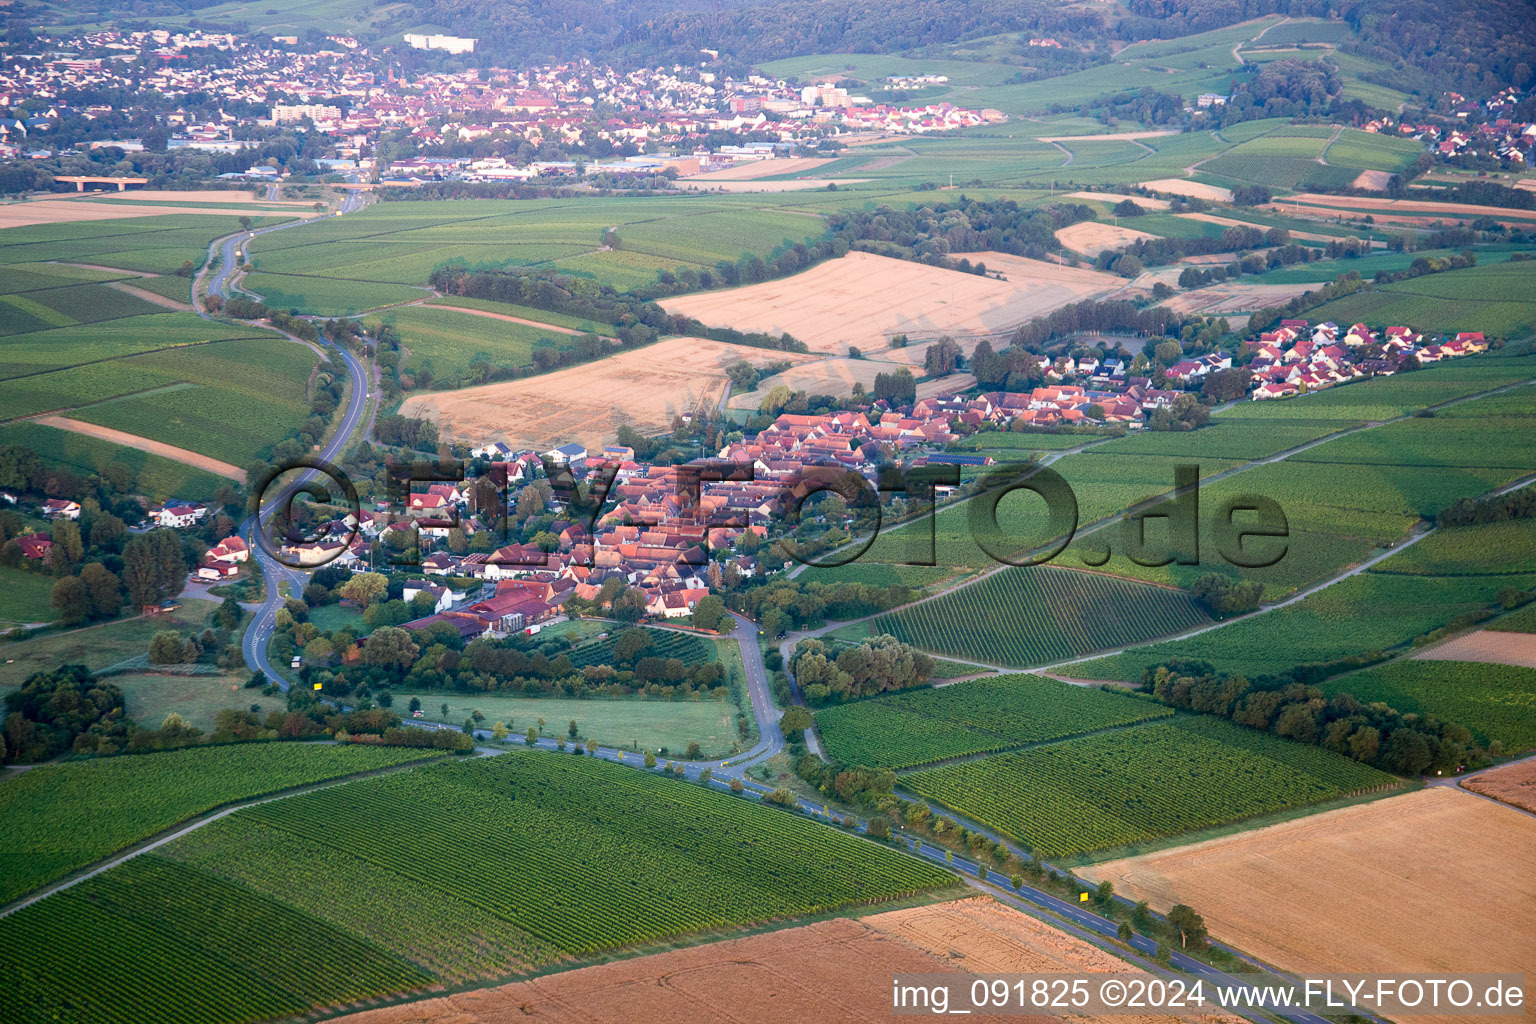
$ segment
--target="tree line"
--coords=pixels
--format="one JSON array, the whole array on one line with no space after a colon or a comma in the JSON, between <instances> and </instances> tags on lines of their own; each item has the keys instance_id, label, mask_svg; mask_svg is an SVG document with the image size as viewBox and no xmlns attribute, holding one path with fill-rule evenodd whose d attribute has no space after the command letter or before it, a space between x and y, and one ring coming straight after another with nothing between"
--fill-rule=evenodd
<instances>
[{"instance_id":1,"label":"tree line","mask_svg":"<svg viewBox=\"0 0 1536 1024\"><path fill-rule=\"evenodd\" d=\"M1307 670L1275 676L1248 677L1216 672L1210 663L1180 659L1149 668L1141 677L1141 686L1161 702L1180 709L1215 715L1245 726L1310 745L1315 745L1398 775L1418 776L1432 769L1456 772L1470 760L1486 760L1486 752L1475 748L1470 730L1430 715L1403 712L1379 702L1365 704L1347 692L1328 693L1295 677L1311 674Z\"/></svg>"}]
</instances>

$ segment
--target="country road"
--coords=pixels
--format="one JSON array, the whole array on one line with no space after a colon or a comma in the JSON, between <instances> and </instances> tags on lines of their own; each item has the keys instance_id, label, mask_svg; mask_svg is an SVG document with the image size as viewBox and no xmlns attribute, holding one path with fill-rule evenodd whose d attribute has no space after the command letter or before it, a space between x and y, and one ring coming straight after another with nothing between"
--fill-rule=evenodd
<instances>
[{"instance_id":1,"label":"country road","mask_svg":"<svg viewBox=\"0 0 1536 1024\"><path fill-rule=\"evenodd\" d=\"M279 583L287 580L291 594L298 596L309 576L280 563L257 538L258 521L275 508L282 507L301 487L323 475L310 469L291 482L241 525L239 531L264 573L267 593L242 641L245 664L254 671L261 671L285 691L289 684L267 659L266 646L275 627L275 615L284 600ZM197 303L198 287L219 254L219 267L207 280L208 294L226 297L239 268L235 255L256 237L326 218L311 218L237 233L215 241L209 248L209 260L192 281L192 300ZM334 462L345 448L369 405L371 378L358 358L343 347L329 346L342 357L350 378L347 406L330 440L317 455L326 462ZM338 211L325 217L341 216L361 208L361 194L350 191ZM215 319L200 305L195 306L203 319ZM293 336L283 333L291 342L308 344Z\"/></svg>"}]
</instances>

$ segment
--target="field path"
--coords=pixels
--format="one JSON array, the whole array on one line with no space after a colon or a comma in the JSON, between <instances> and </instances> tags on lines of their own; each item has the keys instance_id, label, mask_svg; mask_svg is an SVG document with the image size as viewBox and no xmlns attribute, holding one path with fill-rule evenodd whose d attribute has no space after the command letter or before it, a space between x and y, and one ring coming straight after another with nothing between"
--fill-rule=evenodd
<instances>
[{"instance_id":1,"label":"field path","mask_svg":"<svg viewBox=\"0 0 1536 1024\"><path fill-rule=\"evenodd\" d=\"M1332 134L1315 159L1318 164L1328 166L1326 157L1333 144L1339 139L1343 130L1343 125L1334 125Z\"/></svg>"},{"instance_id":2,"label":"field path","mask_svg":"<svg viewBox=\"0 0 1536 1024\"><path fill-rule=\"evenodd\" d=\"M34 419L37 423L89 436L156 455L239 482L244 482L245 472L234 465L188 450L107 427L52 414Z\"/></svg>"},{"instance_id":3,"label":"field path","mask_svg":"<svg viewBox=\"0 0 1536 1024\"><path fill-rule=\"evenodd\" d=\"M441 302L427 303L427 299L408 304L430 309L443 309L532 327L572 336L583 336L587 333L579 330L501 313L458 306ZM606 340L612 341L617 339L604 336Z\"/></svg>"},{"instance_id":4,"label":"field path","mask_svg":"<svg viewBox=\"0 0 1536 1024\"><path fill-rule=\"evenodd\" d=\"M190 302L181 302L163 295L119 281L104 282L106 286L123 293L166 308L181 311L187 311L191 309ZM188 293L190 297L190 282L188 282Z\"/></svg>"}]
</instances>

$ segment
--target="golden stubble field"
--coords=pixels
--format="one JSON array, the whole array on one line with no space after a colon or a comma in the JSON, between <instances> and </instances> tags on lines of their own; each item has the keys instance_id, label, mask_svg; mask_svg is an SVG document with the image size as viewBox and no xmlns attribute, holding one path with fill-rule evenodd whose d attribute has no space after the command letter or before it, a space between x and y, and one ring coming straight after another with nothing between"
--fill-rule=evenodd
<instances>
[{"instance_id":1,"label":"golden stubble field","mask_svg":"<svg viewBox=\"0 0 1536 1024\"><path fill-rule=\"evenodd\" d=\"M1536 759L1527 759L1522 761L1505 765L1476 775L1462 783L1468 789L1536 814Z\"/></svg>"},{"instance_id":2,"label":"golden stubble field","mask_svg":"<svg viewBox=\"0 0 1536 1024\"><path fill-rule=\"evenodd\" d=\"M1435 971L1528 972L1536 959L1536 818L1451 787L1438 786L1183 847L1097 865L1078 872L1087 879L1111 881L1119 893L1165 911L1175 903L1187 903L1203 915L1213 936L1289 971L1410 973Z\"/></svg>"},{"instance_id":3,"label":"golden stubble field","mask_svg":"<svg viewBox=\"0 0 1536 1024\"><path fill-rule=\"evenodd\" d=\"M1054 235L1060 243L1068 249L1091 258L1106 250L1123 248L1136 242L1157 237L1149 233L1125 227L1093 221L1085 221L1057 230Z\"/></svg>"},{"instance_id":4,"label":"golden stubble field","mask_svg":"<svg viewBox=\"0 0 1536 1024\"><path fill-rule=\"evenodd\" d=\"M805 342L813 352L845 356L850 345L869 355L887 349L893 335L904 333L916 342L948 335L962 341L1002 335L1027 320L1076 301L1107 293L1125 284L1123 279L1106 273L993 252L957 254L1003 273L1005 281L862 252L853 252L792 276L737 288L669 298L660 303L669 312L691 316L709 325L778 334L786 332Z\"/></svg>"},{"instance_id":5,"label":"golden stubble field","mask_svg":"<svg viewBox=\"0 0 1536 1024\"><path fill-rule=\"evenodd\" d=\"M627 424L645 433L669 429L675 416L718 405L727 383L726 368L742 359L758 366L784 361L799 362L810 356L729 344L681 336L594 362L524 379L412 396L400 407L403 415L433 418L444 437L478 443L500 439L514 446L544 447L578 441L592 448L614 440L618 426Z\"/></svg>"},{"instance_id":6,"label":"golden stubble field","mask_svg":"<svg viewBox=\"0 0 1536 1024\"><path fill-rule=\"evenodd\" d=\"M515 1020L558 1024L659 1024L683 1021L778 1024L795 1021L878 1022L891 1020L891 979L895 973L986 973L1129 972L1127 963L986 897L881 913L859 919L839 919L595 966L510 984L341 1017L346 1024L501 1024ZM1108 1024L1171 1024L1185 1017L1132 1015L1101 1018ZM1052 1022L1052 1016L978 1017L982 1019Z\"/></svg>"}]
</instances>

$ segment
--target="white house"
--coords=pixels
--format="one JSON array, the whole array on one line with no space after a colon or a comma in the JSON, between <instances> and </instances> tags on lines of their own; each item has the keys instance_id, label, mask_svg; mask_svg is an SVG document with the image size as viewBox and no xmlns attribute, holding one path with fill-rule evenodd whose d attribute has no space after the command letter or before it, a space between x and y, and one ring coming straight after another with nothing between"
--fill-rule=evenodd
<instances>
[{"instance_id":1,"label":"white house","mask_svg":"<svg viewBox=\"0 0 1536 1024\"><path fill-rule=\"evenodd\" d=\"M202 520L208 511L205 505L193 503L187 504L169 505L151 514L151 519L161 527L182 528L191 526Z\"/></svg>"},{"instance_id":2,"label":"white house","mask_svg":"<svg viewBox=\"0 0 1536 1024\"><path fill-rule=\"evenodd\" d=\"M44 504L43 510L45 517L53 519L62 518L70 520L78 520L81 512L81 506L72 500L48 498Z\"/></svg>"},{"instance_id":3,"label":"white house","mask_svg":"<svg viewBox=\"0 0 1536 1024\"><path fill-rule=\"evenodd\" d=\"M511 447L500 441L495 441L470 450L471 457L491 461L503 461L514 451Z\"/></svg>"},{"instance_id":4,"label":"white house","mask_svg":"<svg viewBox=\"0 0 1536 1024\"><path fill-rule=\"evenodd\" d=\"M452 606L454 595L448 588L424 583L412 583L406 585L402 590L402 599L409 604L418 594L426 593L434 598L433 614L446 611Z\"/></svg>"}]
</instances>

